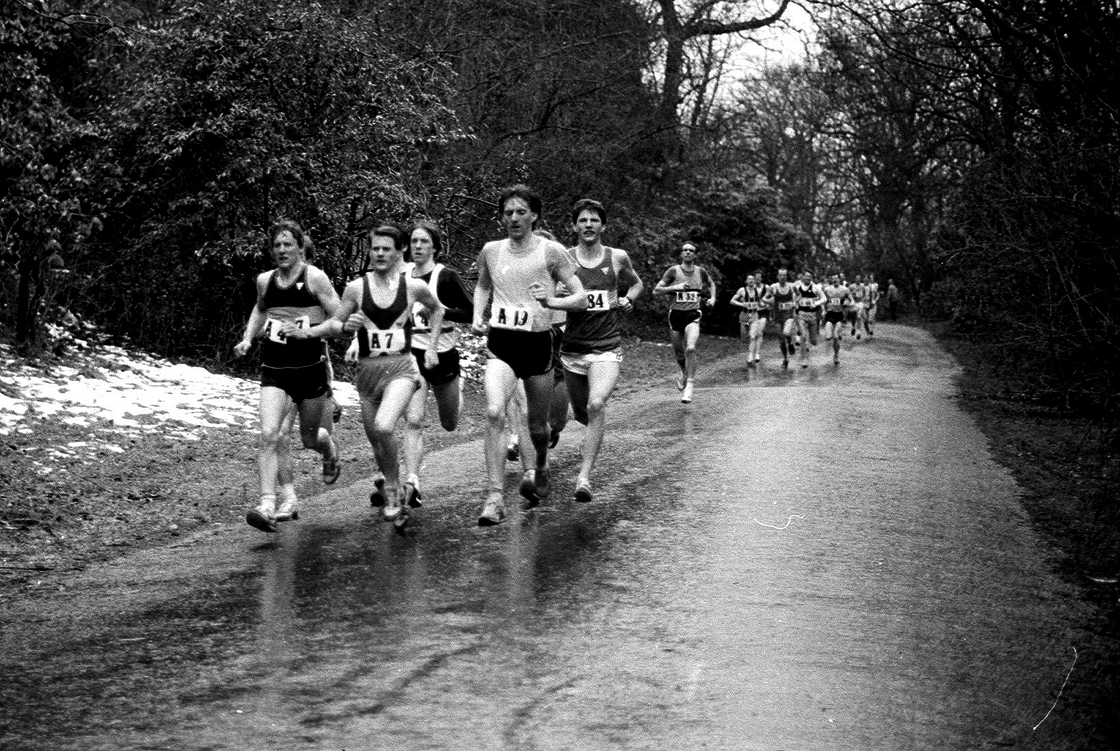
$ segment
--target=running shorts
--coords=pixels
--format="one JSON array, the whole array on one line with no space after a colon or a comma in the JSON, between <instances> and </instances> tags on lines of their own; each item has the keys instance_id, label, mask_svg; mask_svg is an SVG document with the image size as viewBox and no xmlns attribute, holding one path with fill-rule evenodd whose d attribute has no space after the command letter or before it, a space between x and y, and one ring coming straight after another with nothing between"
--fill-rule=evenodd
<instances>
[{"instance_id":1,"label":"running shorts","mask_svg":"<svg viewBox=\"0 0 1120 751\"><path fill-rule=\"evenodd\" d=\"M356 389L360 397L378 403L382 400L385 390L392 381L399 379L410 379L417 388L420 383L420 373L414 357L406 353L399 355L385 355L360 358L358 361L355 382Z\"/></svg>"},{"instance_id":2,"label":"running shorts","mask_svg":"<svg viewBox=\"0 0 1120 751\"><path fill-rule=\"evenodd\" d=\"M824 320L826 324L835 324L843 322L845 316L843 311L826 311Z\"/></svg>"},{"instance_id":3,"label":"running shorts","mask_svg":"<svg viewBox=\"0 0 1120 751\"><path fill-rule=\"evenodd\" d=\"M426 350L412 349L412 354L416 362L420 375L432 386L439 386L447 384L455 380L461 374L460 361L460 354L456 347L452 349L438 353L439 362L435 368L430 370L426 368L424 362Z\"/></svg>"},{"instance_id":4,"label":"running shorts","mask_svg":"<svg viewBox=\"0 0 1120 751\"><path fill-rule=\"evenodd\" d=\"M330 388L326 361L321 361L311 365L289 368L279 368L262 366L261 385L282 389L296 403L321 397L329 394Z\"/></svg>"},{"instance_id":5,"label":"running shorts","mask_svg":"<svg viewBox=\"0 0 1120 751\"><path fill-rule=\"evenodd\" d=\"M621 349L616 348L600 352L594 352L579 354L572 354L562 353L560 357L562 362L563 369L579 375L586 376L592 363L607 362L621 363L623 358Z\"/></svg>"},{"instance_id":6,"label":"running shorts","mask_svg":"<svg viewBox=\"0 0 1120 751\"><path fill-rule=\"evenodd\" d=\"M511 368L517 378L524 379L549 373L553 369L554 331L529 332L490 328L486 345L491 355L505 363Z\"/></svg>"},{"instance_id":7,"label":"running shorts","mask_svg":"<svg viewBox=\"0 0 1120 751\"><path fill-rule=\"evenodd\" d=\"M679 310L670 310L668 320L671 330L683 334L687 326L695 322L699 322L702 317L702 311L696 310L685 311Z\"/></svg>"}]
</instances>

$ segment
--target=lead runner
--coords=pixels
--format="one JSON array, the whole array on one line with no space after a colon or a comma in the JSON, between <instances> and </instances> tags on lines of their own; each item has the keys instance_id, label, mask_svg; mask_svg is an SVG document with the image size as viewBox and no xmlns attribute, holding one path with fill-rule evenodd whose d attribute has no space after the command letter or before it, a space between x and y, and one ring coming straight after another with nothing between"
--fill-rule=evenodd
<instances>
[{"instance_id":1,"label":"lead runner","mask_svg":"<svg viewBox=\"0 0 1120 751\"><path fill-rule=\"evenodd\" d=\"M588 306L585 292L564 246L533 234L542 209L540 197L525 185L515 185L503 191L498 200L500 220L507 233L507 239L486 243L478 257L479 276L474 295L472 331L486 335L489 354L484 377L487 411L485 454L488 478L487 496L477 523L481 526L498 525L505 517L503 490L506 447L502 441L507 405L520 380L524 385L526 394L526 417L535 460L534 468L525 472L519 489L529 508L536 505L551 492L548 453L550 436L549 413L553 383L553 331L552 310L580 311ZM557 283L563 284L568 294L557 295Z\"/></svg>"}]
</instances>

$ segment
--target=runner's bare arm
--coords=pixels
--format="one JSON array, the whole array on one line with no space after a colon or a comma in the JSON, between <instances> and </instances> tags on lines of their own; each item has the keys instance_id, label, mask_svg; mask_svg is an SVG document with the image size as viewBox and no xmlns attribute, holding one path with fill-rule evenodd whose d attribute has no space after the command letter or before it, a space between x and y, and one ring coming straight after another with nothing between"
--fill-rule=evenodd
<instances>
[{"instance_id":1,"label":"runner's bare arm","mask_svg":"<svg viewBox=\"0 0 1120 751\"><path fill-rule=\"evenodd\" d=\"M479 270L479 275L473 295L473 311L472 332L476 334L484 334L487 330L486 308L489 303L492 292L492 282L486 260L486 253L484 248L478 259L477 266Z\"/></svg>"},{"instance_id":2,"label":"runner's bare arm","mask_svg":"<svg viewBox=\"0 0 1120 751\"><path fill-rule=\"evenodd\" d=\"M334 335L334 325L331 320L340 303L340 299L329 279L323 271L313 266L309 266L307 276L308 287L323 308L326 314L326 318L322 323L302 329L294 327L284 329L285 335L294 339L301 339L319 337L328 337Z\"/></svg>"},{"instance_id":3,"label":"runner's bare arm","mask_svg":"<svg viewBox=\"0 0 1120 751\"><path fill-rule=\"evenodd\" d=\"M629 311L644 290L644 284L634 270L628 254L624 250L615 249L613 259L616 275L620 286L626 286L626 291L619 299L619 307L624 311Z\"/></svg>"},{"instance_id":4,"label":"runner's bare arm","mask_svg":"<svg viewBox=\"0 0 1120 751\"><path fill-rule=\"evenodd\" d=\"M264 293L267 288L268 279L271 272L264 272L258 276L256 281L257 293L257 300L253 307L242 338L234 348L234 356L241 357L248 353L254 340L260 336L266 321L266 316L261 305Z\"/></svg>"},{"instance_id":5,"label":"runner's bare arm","mask_svg":"<svg viewBox=\"0 0 1120 751\"><path fill-rule=\"evenodd\" d=\"M672 284L676 277L675 270L675 266L667 270L652 291L656 295L661 295L673 293L684 288L684 283Z\"/></svg>"}]
</instances>

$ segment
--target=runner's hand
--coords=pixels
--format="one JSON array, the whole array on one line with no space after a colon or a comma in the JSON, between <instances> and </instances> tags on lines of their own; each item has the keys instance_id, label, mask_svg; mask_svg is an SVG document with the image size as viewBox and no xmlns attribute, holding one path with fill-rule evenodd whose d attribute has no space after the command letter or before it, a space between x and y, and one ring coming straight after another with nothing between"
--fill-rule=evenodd
<instances>
[{"instance_id":1,"label":"runner's hand","mask_svg":"<svg viewBox=\"0 0 1120 751\"><path fill-rule=\"evenodd\" d=\"M232 349L236 357L242 357L248 353L252 346L252 340L248 339L243 339Z\"/></svg>"},{"instance_id":2,"label":"runner's hand","mask_svg":"<svg viewBox=\"0 0 1120 751\"><path fill-rule=\"evenodd\" d=\"M357 337L353 337L344 355L344 361L350 363L356 363L359 358L359 349Z\"/></svg>"},{"instance_id":3,"label":"runner's hand","mask_svg":"<svg viewBox=\"0 0 1120 751\"><path fill-rule=\"evenodd\" d=\"M430 348L425 351L424 361L426 370L434 370L439 364L439 360L438 353L432 348Z\"/></svg>"}]
</instances>

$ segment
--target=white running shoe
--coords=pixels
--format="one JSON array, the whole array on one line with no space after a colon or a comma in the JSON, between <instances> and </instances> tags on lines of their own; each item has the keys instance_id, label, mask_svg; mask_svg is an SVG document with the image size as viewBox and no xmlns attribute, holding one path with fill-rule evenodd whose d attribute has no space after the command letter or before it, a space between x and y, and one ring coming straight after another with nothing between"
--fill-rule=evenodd
<instances>
[{"instance_id":1,"label":"white running shoe","mask_svg":"<svg viewBox=\"0 0 1120 751\"><path fill-rule=\"evenodd\" d=\"M693 396L693 379L688 379L685 383L681 398L681 403L691 403Z\"/></svg>"}]
</instances>

